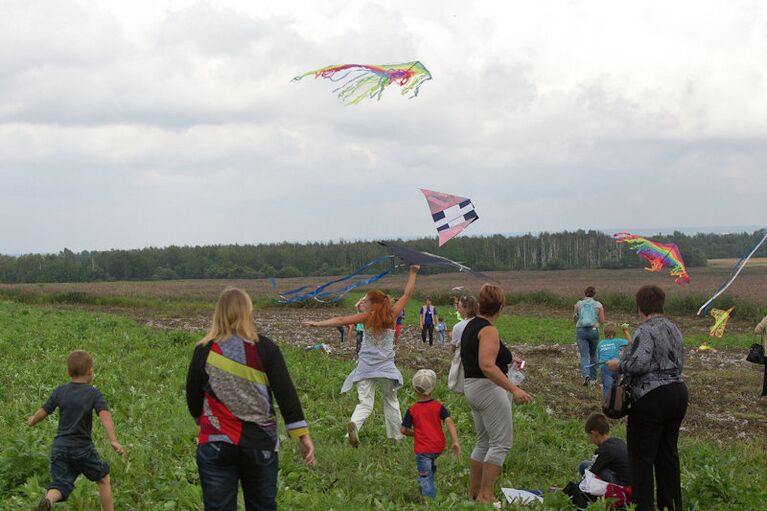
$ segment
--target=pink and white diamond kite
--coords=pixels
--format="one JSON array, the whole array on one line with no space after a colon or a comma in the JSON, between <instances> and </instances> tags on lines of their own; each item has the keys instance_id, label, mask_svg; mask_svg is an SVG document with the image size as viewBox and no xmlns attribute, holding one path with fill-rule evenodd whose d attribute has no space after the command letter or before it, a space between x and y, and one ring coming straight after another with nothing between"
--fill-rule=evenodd
<instances>
[{"instance_id":1,"label":"pink and white diamond kite","mask_svg":"<svg viewBox=\"0 0 767 511\"><path fill-rule=\"evenodd\" d=\"M470 199L449 194L425 189L420 189L427 201L439 236L439 246L441 246L461 232L470 224L479 218Z\"/></svg>"}]
</instances>

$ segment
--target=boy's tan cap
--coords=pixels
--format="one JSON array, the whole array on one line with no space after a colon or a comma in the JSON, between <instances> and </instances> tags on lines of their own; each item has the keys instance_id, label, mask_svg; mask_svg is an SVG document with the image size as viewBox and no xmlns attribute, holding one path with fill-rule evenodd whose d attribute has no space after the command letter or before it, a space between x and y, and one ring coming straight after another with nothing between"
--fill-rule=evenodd
<instances>
[{"instance_id":1,"label":"boy's tan cap","mask_svg":"<svg viewBox=\"0 0 767 511\"><path fill-rule=\"evenodd\" d=\"M415 390L421 394L430 395L435 387L437 378L435 372L430 369L419 369L412 378L412 385Z\"/></svg>"}]
</instances>

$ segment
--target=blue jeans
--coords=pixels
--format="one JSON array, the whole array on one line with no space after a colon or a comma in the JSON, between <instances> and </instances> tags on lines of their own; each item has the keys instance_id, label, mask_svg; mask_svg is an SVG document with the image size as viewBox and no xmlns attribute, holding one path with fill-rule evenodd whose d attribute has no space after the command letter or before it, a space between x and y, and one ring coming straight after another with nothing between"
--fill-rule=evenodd
<instances>
[{"instance_id":1,"label":"blue jeans","mask_svg":"<svg viewBox=\"0 0 767 511\"><path fill-rule=\"evenodd\" d=\"M602 480L609 483L618 484L617 476L613 470L606 468L594 475L598 476ZM578 468L581 477L583 477L586 470L589 470L593 463L594 462L590 460L586 460L581 463Z\"/></svg>"},{"instance_id":2,"label":"blue jeans","mask_svg":"<svg viewBox=\"0 0 767 511\"><path fill-rule=\"evenodd\" d=\"M437 468L435 461L440 454L416 454L416 465L418 473L418 480L421 495L432 498L436 498L437 492L434 482L434 473L436 472Z\"/></svg>"},{"instance_id":3,"label":"blue jeans","mask_svg":"<svg viewBox=\"0 0 767 511\"><path fill-rule=\"evenodd\" d=\"M597 349L600 334L598 328L592 327L584 328L579 326L576 330L576 340L580 353L580 365L583 378L589 378L594 382L597 378Z\"/></svg>"},{"instance_id":4,"label":"blue jeans","mask_svg":"<svg viewBox=\"0 0 767 511\"><path fill-rule=\"evenodd\" d=\"M601 375L603 387L603 399L606 399L609 393L610 387L614 384L618 377L620 373L611 371L607 369L606 365L601 365Z\"/></svg>"},{"instance_id":5,"label":"blue jeans","mask_svg":"<svg viewBox=\"0 0 767 511\"><path fill-rule=\"evenodd\" d=\"M238 482L242 485L246 511L276 511L277 479L279 465L277 451L249 448L243 448L224 442L209 442L198 446L196 457L203 494L204 511L237 511L237 502Z\"/></svg>"}]
</instances>

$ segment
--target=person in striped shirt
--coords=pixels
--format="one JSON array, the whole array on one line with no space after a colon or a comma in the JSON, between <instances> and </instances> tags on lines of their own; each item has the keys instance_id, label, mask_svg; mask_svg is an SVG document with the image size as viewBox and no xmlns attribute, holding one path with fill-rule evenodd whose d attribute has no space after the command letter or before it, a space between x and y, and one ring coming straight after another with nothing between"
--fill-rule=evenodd
<instances>
[{"instance_id":1,"label":"person in striped shirt","mask_svg":"<svg viewBox=\"0 0 767 511\"><path fill-rule=\"evenodd\" d=\"M242 485L246 510L276 510L279 438L273 398L276 398L290 438L298 438L300 451L306 464L315 465L314 448L298 396L279 347L267 337L257 334L253 320L253 309L250 297L241 289L227 288L221 294L213 316L213 324L208 334L196 345L187 375L186 393L188 409L199 426L196 458L202 487L205 511L236 511L238 484Z\"/></svg>"}]
</instances>

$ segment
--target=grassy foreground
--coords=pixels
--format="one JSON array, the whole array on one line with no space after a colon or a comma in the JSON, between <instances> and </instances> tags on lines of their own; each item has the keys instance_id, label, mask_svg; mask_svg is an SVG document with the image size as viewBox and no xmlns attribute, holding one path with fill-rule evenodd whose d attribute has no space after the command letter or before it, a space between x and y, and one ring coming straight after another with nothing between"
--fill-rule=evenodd
<instances>
[{"instance_id":1,"label":"grassy foreground","mask_svg":"<svg viewBox=\"0 0 767 511\"><path fill-rule=\"evenodd\" d=\"M121 460L110 449L102 428L94 423L94 439L99 450L110 463L117 510L202 510L194 453L196 428L186 410L184 396L185 371L197 335L175 331L158 331L136 325L132 320L112 315L64 311L0 301L0 348L4 367L0 374L0 429L3 433L0 454L0 509L27 510L41 497L48 482L48 453L56 426L55 416L29 430L24 420L43 403L55 386L66 381L65 356L72 349L84 349L94 353L96 378L93 383L101 389L113 411L118 437L128 451L128 461ZM424 504L419 500L410 440L396 447L385 438L382 413L378 407L361 433L361 447L354 451L343 440L344 427L356 402L356 394L339 395L340 383L353 366L352 361L282 346L303 403L317 449L318 468L305 469L293 443L282 435L279 503L282 509L322 510L482 509L463 498L468 482L468 457L474 438L470 413L461 396L445 390L443 374L435 396L448 406L457 424L464 452L458 461L442 456L437 474L438 500ZM722 446L683 435L681 440L683 490L687 510L760 510L766 482L762 439L741 439ZM582 418L556 419L546 413L545 396L539 396L534 404L515 408L515 443L500 480L502 487L545 488L574 480L576 463L591 456L593 450L582 432ZM69 501L56 509L84 511L98 509L96 485L81 478ZM561 494L551 493L544 504L519 509L569 509ZM408 385L400 391L402 411L415 399ZM615 422L615 433L623 437L623 423ZM600 503L590 509L604 509Z\"/></svg>"}]
</instances>

